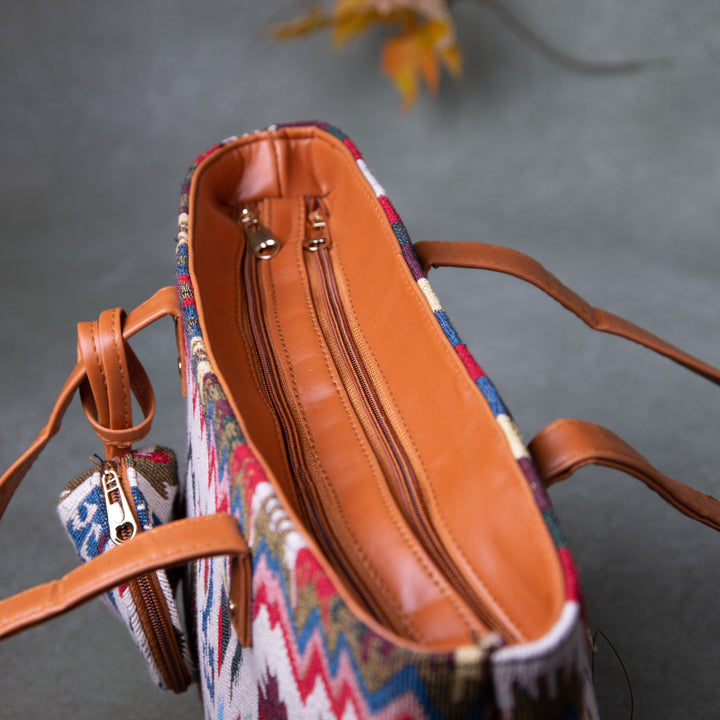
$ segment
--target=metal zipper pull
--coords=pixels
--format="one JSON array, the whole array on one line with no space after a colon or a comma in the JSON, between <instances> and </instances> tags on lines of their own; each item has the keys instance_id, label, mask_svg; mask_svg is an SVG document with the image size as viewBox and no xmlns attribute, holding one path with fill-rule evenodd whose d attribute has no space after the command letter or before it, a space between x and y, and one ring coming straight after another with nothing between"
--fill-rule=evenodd
<instances>
[{"instance_id":1,"label":"metal zipper pull","mask_svg":"<svg viewBox=\"0 0 720 720\"><path fill-rule=\"evenodd\" d=\"M280 244L278 241L266 227L261 224L257 216L246 207L241 211L240 220L245 231L246 237L253 250L254 255L260 259L268 259L274 256L280 248Z\"/></svg>"},{"instance_id":2,"label":"metal zipper pull","mask_svg":"<svg viewBox=\"0 0 720 720\"><path fill-rule=\"evenodd\" d=\"M108 463L104 463L102 469L101 480L107 513L110 537L115 544L120 544L134 537L137 531L137 526L121 484L117 471Z\"/></svg>"},{"instance_id":3,"label":"metal zipper pull","mask_svg":"<svg viewBox=\"0 0 720 720\"><path fill-rule=\"evenodd\" d=\"M304 246L308 251L315 252L324 247L329 246L330 240L325 219L319 204L314 205L316 206L310 208L308 212L307 219L306 236L304 240Z\"/></svg>"}]
</instances>

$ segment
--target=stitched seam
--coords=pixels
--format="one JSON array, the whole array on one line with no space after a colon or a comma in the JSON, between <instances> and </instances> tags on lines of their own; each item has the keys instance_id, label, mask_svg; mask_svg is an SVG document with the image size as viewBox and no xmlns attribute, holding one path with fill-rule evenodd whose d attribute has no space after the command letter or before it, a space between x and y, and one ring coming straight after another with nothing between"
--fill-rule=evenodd
<instances>
[{"instance_id":1,"label":"stitched seam","mask_svg":"<svg viewBox=\"0 0 720 720\"><path fill-rule=\"evenodd\" d=\"M90 328L91 340L95 357L96 364L97 364L99 373L103 381L103 385L105 390L106 396L109 397L108 386L103 367L98 350L95 329L96 322L94 321L90 323Z\"/></svg>"},{"instance_id":2,"label":"stitched seam","mask_svg":"<svg viewBox=\"0 0 720 720\"><path fill-rule=\"evenodd\" d=\"M425 639L398 603L394 595L378 575L348 523L334 488L328 480L327 473L320 463L317 452L303 407L297 394L297 384L293 367L280 325L277 312L276 291L270 267L268 273L272 290L275 322L292 381L292 389L297 410L300 415L307 442L313 450L314 459L321 472L325 494L333 499L334 505L351 540L353 546L363 567L381 589L387 602L393 607L407 628L419 639ZM341 392L333 376L321 332L317 325L311 298L309 294L304 267L302 243L296 243L295 259L304 294L315 334L320 346L327 369L359 446L362 450L375 481L376 486L380 488L376 472L370 460L364 444L361 440ZM383 502L387 509L387 502L381 492Z\"/></svg>"},{"instance_id":3,"label":"stitched seam","mask_svg":"<svg viewBox=\"0 0 720 720\"><path fill-rule=\"evenodd\" d=\"M256 364L253 360L254 352L247 339L244 324L243 310L246 306L243 289L244 274L243 269L243 253L239 252L235 263L236 269L236 324L240 332L240 338L245 349L251 376L259 396L268 413L271 418L278 446L282 448L283 443L282 434L271 403L257 374ZM285 454L281 452L283 465L286 475L288 490L295 495L297 501L297 495L292 482L291 473ZM268 220L268 226L272 228L272 220ZM245 252L251 252L250 248L246 247Z\"/></svg>"},{"instance_id":4,"label":"stitched seam","mask_svg":"<svg viewBox=\"0 0 720 720\"><path fill-rule=\"evenodd\" d=\"M278 187L278 195L282 197L284 194L282 186L282 177L276 145L278 141L276 137L272 135L269 136L270 143L269 143L271 151L272 152L275 166L275 175Z\"/></svg>"},{"instance_id":5,"label":"stitched seam","mask_svg":"<svg viewBox=\"0 0 720 720\"><path fill-rule=\"evenodd\" d=\"M358 322L351 325L355 336L359 334L363 347L359 348L363 354L369 354L374 365L373 370L377 372L382 378L384 386L381 390L390 396L393 413L402 423L403 448L406 443L410 445L415 458L409 458L412 464L413 459L419 464L424 477L419 478L426 481L427 469L400 411L389 383L377 359ZM450 592L433 578L429 577L441 593L452 605L463 619L467 627L472 630L472 626L465 618L467 611L464 603L460 603L456 594ZM334 250L336 254L335 259L339 265L344 281L344 288L353 318L357 317L355 310L349 283L340 254L339 245L335 245ZM425 560L407 540L406 542L423 567L427 572L428 564ZM436 567L435 563L431 559L430 567L444 577ZM401 510L400 512L404 524L408 523ZM328 217L328 222L334 227L333 219ZM387 486L387 480L384 478L383 491ZM405 530L401 529L396 521L396 526L400 529L404 537ZM423 547L423 553L428 555L427 550ZM446 578L446 585L449 586L449 580ZM332 233L335 237L335 229ZM397 425L393 421L393 426ZM426 482L422 484L430 484Z\"/></svg>"},{"instance_id":6,"label":"stitched seam","mask_svg":"<svg viewBox=\"0 0 720 720\"><path fill-rule=\"evenodd\" d=\"M119 314L120 310L116 308L113 312L112 330L113 328L112 340L119 371L121 378L122 399L123 407L123 415L124 427L128 428L131 424L129 413L129 377L125 373L125 369L121 360L120 352L118 344L117 330L120 325Z\"/></svg>"},{"instance_id":7,"label":"stitched seam","mask_svg":"<svg viewBox=\"0 0 720 720\"><path fill-rule=\"evenodd\" d=\"M482 579L474 563L470 560L459 546L455 535L450 528L443 514L439 510L434 489L430 486L432 496L438 511L435 516L451 539L457 552L473 571L475 578L502 613L507 621L519 635L524 636L510 616L503 604L499 602ZM336 152L348 166L354 169L351 175L357 185L362 188L366 196L371 198L374 212L381 220L384 226L387 222L387 217L377 202L376 196L367 189L365 180L355 162L326 139L318 138ZM557 568L559 560L551 541L543 543L541 551L548 566ZM448 346L447 338L435 319L427 317L423 311L420 315L421 320L435 335L439 334L443 343ZM537 530L533 533L549 540L549 530L541 515L538 513L530 516ZM416 284L409 279L408 273L401 272L400 280L413 290L411 294L417 304L419 301L424 312L428 308L425 298L417 298ZM492 433L499 445L505 449L509 447L504 434L493 416L491 420ZM524 476L513 480L515 485L519 484L531 501L534 508L538 507L529 484ZM470 377L465 369L452 362L449 369L457 376L465 381ZM515 458L510 456L515 467L521 472ZM484 408L491 413L483 395ZM562 574L560 572L560 584L563 585ZM397 243L397 238L393 235L393 240Z\"/></svg>"}]
</instances>

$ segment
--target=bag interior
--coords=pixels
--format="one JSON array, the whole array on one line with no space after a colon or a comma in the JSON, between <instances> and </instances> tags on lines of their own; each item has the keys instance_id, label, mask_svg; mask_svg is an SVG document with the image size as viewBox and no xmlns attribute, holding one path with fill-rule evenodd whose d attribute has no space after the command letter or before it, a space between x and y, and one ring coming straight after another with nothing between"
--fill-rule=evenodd
<instances>
[{"instance_id":1,"label":"bag interior","mask_svg":"<svg viewBox=\"0 0 720 720\"><path fill-rule=\"evenodd\" d=\"M397 239L372 186L343 142L314 127L269 130L234 140L203 162L195 173L191 187L189 243L191 277L208 355L248 442L258 456L287 511L319 553L352 609L396 641L438 650L478 641L492 631L510 645L539 639L558 621L565 601L564 578L556 547L507 437L440 326L405 261ZM372 384L371 395L381 407L381 420L362 414L367 401L349 363L337 361L343 347L321 293L330 293L340 305L352 347ZM247 229L238 218L248 207L279 243L279 252L269 259L252 259ZM310 206L323 209L323 234L330 238L323 275L307 248ZM252 335L259 321L273 367L266 370ZM386 467L399 465L392 453L401 457L399 474L410 477L402 490ZM302 483L292 457L302 454ZM317 285L331 271L330 291ZM277 388L268 392L268 372ZM393 441L382 439L387 424Z\"/></svg>"}]
</instances>

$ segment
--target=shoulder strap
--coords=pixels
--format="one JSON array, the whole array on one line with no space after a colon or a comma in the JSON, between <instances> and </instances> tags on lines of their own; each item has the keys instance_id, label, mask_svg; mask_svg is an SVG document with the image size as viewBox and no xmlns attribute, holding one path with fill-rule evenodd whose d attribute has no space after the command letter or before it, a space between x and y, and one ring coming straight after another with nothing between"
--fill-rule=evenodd
<instances>
[{"instance_id":1,"label":"shoulder strap","mask_svg":"<svg viewBox=\"0 0 720 720\"><path fill-rule=\"evenodd\" d=\"M563 419L550 424L533 439L529 446L545 485L549 486L568 477L578 469L589 464L598 464L621 470L640 480L684 514L715 529L720 531L720 504L717 500L665 475L652 466L644 457L618 436L605 428L588 422ZM720 384L720 370L698 359L638 326L610 312L594 307L561 282L534 259L513 249L476 242L427 241L416 243L414 247L424 271L442 266L483 269L509 274L531 283L552 297L594 329L619 336L644 346L670 359L716 384Z\"/></svg>"},{"instance_id":2,"label":"shoulder strap","mask_svg":"<svg viewBox=\"0 0 720 720\"><path fill-rule=\"evenodd\" d=\"M482 269L509 274L535 285L576 315L593 329L622 337L644 346L670 359L716 384L720 384L720 370L698 359L640 327L610 312L594 307L560 281L533 258L513 249L476 242L425 241L416 243L414 247L425 273L431 268L443 266Z\"/></svg>"},{"instance_id":3,"label":"shoulder strap","mask_svg":"<svg viewBox=\"0 0 720 720\"><path fill-rule=\"evenodd\" d=\"M653 466L638 452L613 432L597 424L573 419L561 419L553 422L540 431L529 444L529 449L536 463L544 484L548 487L567 478L577 470L589 464L596 464L620 470L638 479L658 494L667 502L687 516L720 532L720 502L712 496L700 492L662 473Z\"/></svg>"},{"instance_id":4,"label":"shoulder strap","mask_svg":"<svg viewBox=\"0 0 720 720\"><path fill-rule=\"evenodd\" d=\"M44 622L67 612L139 575L186 563L192 560L216 556L229 556L234 559L229 592L234 606L233 623L243 645L250 645L251 560L248 547L233 516L225 514L216 514L175 521L140 533L131 540L78 566L60 579L30 588L0 602L0 640Z\"/></svg>"}]
</instances>

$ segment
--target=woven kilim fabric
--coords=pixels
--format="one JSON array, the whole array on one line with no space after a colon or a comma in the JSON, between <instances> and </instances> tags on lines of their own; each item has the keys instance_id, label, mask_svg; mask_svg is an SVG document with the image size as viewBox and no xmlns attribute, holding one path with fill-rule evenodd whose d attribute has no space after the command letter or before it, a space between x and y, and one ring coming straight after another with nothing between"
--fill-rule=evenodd
<instances>
[{"instance_id":1,"label":"woven kilim fabric","mask_svg":"<svg viewBox=\"0 0 720 720\"><path fill-rule=\"evenodd\" d=\"M209 718L397 718L597 718L589 672L577 572L541 482L509 412L494 387L459 338L421 270L403 223L353 143L338 130L320 123L304 123L313 132L327 133L353 158L359 174L374 191L411 272L448 339L488 403L527 480L555 541L565 574L567 603L555 627L540 641L496 650L490 657L473 645L448 653L414 652L391 643L353 615L320 562L285 512L263 470L249 448L211 364L198 319L196 296L189 273L188 237L193 181L202 162L248 138L230 138L200 156L188 173L182 193L177 250L177 278L186 338L188 395L188 515L228 512L237 516L253 556L252 648L241 647L231 627L228 598L229 566L226 558L196 562L189 582L191 634L195 639L205 715ZM274 126L268 131L282 133L283 126Z\"/></svg>"},{"instance_id":2,"label":"woven kilim fabric","mask_svg":"<svg viewBox=\"0 0 720 720\"><path fill-rule=\"evenodd\" d=\"M124 456L120 462L132 494L132 499L141 529L145 530L170 521L175 517L175 509L178 493L177 463L173 451L158 445L140 449ZM101 468L97 466L71 481L61 494L58 511L61 521L82 560L87 561L115 547L109 531L107 508L101 481ZM150 642L143 628L137 607L126 583L103 596L104 602L127 626L135 643L143 654L151 677L159 687L167 689L151 649ZM174 592L166 571L157 571L158 581L168 607L172 624L188 672L191 676L194 672L190 651L185 638L174 597Z\"/></svg>"}]
</instances>

